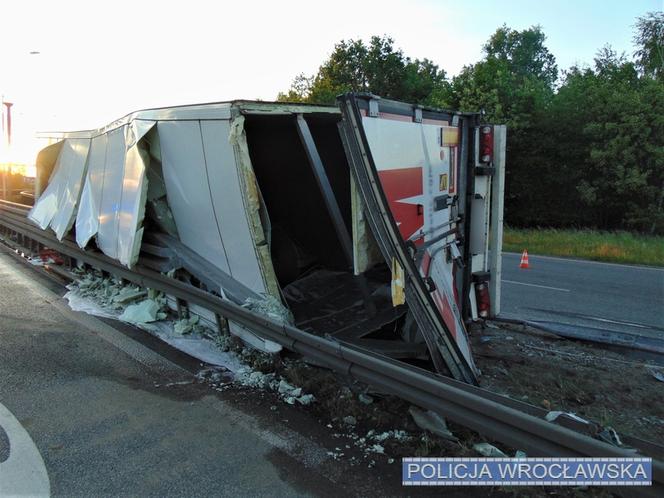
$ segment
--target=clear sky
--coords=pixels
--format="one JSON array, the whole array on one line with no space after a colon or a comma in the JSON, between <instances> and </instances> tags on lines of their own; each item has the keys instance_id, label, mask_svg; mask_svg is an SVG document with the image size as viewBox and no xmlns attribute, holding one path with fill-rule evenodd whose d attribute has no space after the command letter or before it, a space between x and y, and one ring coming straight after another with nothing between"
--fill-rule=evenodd
<instances>
[{"instance_id":1,"label":"clear sky","mask_svg":"<svg viewBox=\"0 0 664 498\"><path fill-rule=\"evenodd\" d=\"M109 2L54 0L41 1L11 0L0 3L0 92L6 101L13 102L15 160L31 161L35 145L31 138L36 131L97 128L133 110L150 107L246 98L274 99L279 91L286 90L297 73L313 74L340 39L357 38L367 39L372 35L390 35L407 56L431 59L451 75L481 57L481 45L503 23L517 30L540 24L548 37L547 44L562 69L576 63L590 64L597 49L607 43L631 56L634 18L664 8L664 0L552 0L546 1L490 0L331 1L271 1L237 0L232 2L187 0L183 1L114 0Z\"/></svg>"}]
</instances>

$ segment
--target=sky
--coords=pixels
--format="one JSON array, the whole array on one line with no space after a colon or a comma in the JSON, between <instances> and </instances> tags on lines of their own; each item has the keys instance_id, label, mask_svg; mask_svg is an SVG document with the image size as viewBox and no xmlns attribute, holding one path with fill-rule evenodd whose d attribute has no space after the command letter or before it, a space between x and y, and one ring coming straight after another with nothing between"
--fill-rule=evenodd
<instances>
[{"instance_id":1,"label":"sky","mask_svg":"<svg viewBox=\"0 0 664 498\"><path fill-rule=\"evenodd\" d=\"M100 127L132 111L152 107L240 99L274 100L280 91L285 91L298 73L313 74L341 39L367 39L373 35L389 35L408 57L431 59L451 76L482 57L481 46L502 23L516 30L540 24L547 36L547 45L562 69L575 64L591 64L596 51L607 43L619 52L633 53L632 37L634 20L647 12L664 9L664 0L564 0L536 1L514 0L461 0L357 1L337 0L333 2L298 1L188 1L114 0L110 2L76 1L7 0L0 3L0 92L4 101L13 102L13 146L11 152L4 150L5 159L31 163L40 144L33 138L37 131L90 129Z\"/></svg>"}]
</instances>

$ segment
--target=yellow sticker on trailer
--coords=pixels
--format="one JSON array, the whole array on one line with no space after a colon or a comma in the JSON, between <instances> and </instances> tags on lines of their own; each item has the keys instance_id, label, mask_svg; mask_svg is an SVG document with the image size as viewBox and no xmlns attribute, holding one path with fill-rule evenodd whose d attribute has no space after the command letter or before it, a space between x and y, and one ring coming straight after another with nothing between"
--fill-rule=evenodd
<instances>
[{"instance_id":1,"label":"yellow sticker on trailer","mask_svg":"<svg viewBox=\"0 0 664 498\"><path fill-rule=\"evenodd\" d=\"M439 189L440 191L444 191L448 189L448 175L446 174L441 174L439 178Z\"/></svg>"},{"instance_id":2,"label":"yellow sticker on trailer","mask_svg":"<svg viewBox=\"0 0 664 498\"><path fill-rule=\"evenodd\" d=\"M442 147L451 146L457 146L459 142L459 128L450 126L443 126L441 129L441 138L440 142Z\"/></svg>"}]
</instances>

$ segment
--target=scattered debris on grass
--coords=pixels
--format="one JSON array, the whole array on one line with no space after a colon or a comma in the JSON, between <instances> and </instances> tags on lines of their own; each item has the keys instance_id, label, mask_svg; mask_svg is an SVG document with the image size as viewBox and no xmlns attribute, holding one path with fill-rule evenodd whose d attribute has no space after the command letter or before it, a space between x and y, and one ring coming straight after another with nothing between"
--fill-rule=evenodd
<instances>
[{"instance_id":1,"label":"scattered debris on grass","mask_svg":"<svg viewBox=\"0 0 664 498\"><path fill-rule=\"evenodd\" d=\"M409 412L416 424L422 429L430 432L438 436L451 441L459 441L448 429L445 419L435 412L422 410L414 406L410 406Z\"/></svg>"},{"instance_id":2,"label":"scattered debris on grass","mask_svg":"<svg viewBox=\"0 0 664 498\"><path fill-rule=\"evenodd\" d=\"M327 454L335 460L343 459L351 465L375 466L377 460L388 464L403 456L505 456L511 454L524 459L525 452L491 442L463 426L446 421L440 414L427 411L329 370L313 366L285 350L282 354L268 354L246 347L241 340L225 331L219 332L205 327L195 315L166 320L167 304L165 296L100 275L82 274L78 283L71 287L78 295L92 298L104 309L150 323L170 322L175 335L182 337L200 337L213 342L218 350L228 354L234 363L232 367L205 367L198 373L197 379L220 391L231 389L257 389L272 393L286 404L305 407L329 429L333 437L343 443ZM656 441L663 439L664 409L652 402L661 394L659 382L664 376L659 368L638 362L627 361L620 355L559 338L550 334L489 323L472 335L478 365L484 373L480 380L482 387L544 407L549 413L546 418L551 421L564 416L584 423L586 418L600 422L603 428L599 438L616 445L623 444L615 429ZM284 322L292 320L281 304L265 299L247 301L245 307ZM270 405L270 410L278 413L278 405Z\"/></svg>"},{"instance_id":3,"label":"scattered debris on grass","mask_svg":"<svg viewBox=\"0 0 664 498\"><path fill-rule=\"evenodd\" d=\"M488 443L478 443L473 445L473 449L482 455L486 457L495 457L504 458L508 456L505 453L494 446Z\"/></svg>"}]
</instances>

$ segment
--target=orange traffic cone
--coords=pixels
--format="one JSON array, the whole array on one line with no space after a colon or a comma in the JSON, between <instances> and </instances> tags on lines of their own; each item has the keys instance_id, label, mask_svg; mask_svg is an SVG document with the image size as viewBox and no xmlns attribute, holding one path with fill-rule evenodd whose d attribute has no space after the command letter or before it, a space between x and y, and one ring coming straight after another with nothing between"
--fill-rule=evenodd
<instances>
[{"instance_id":1,"label":"orange traffic cone","mask_svg":"<svg viewBox=\"0 0 664 498\"><path fill-rule=\"evenodd\" d=\"M522 254L520 263L519 268L524 269L528 269L529 267L529 261L527 249L526 251L525 248Z\"/></svg>"}]
</instances>

